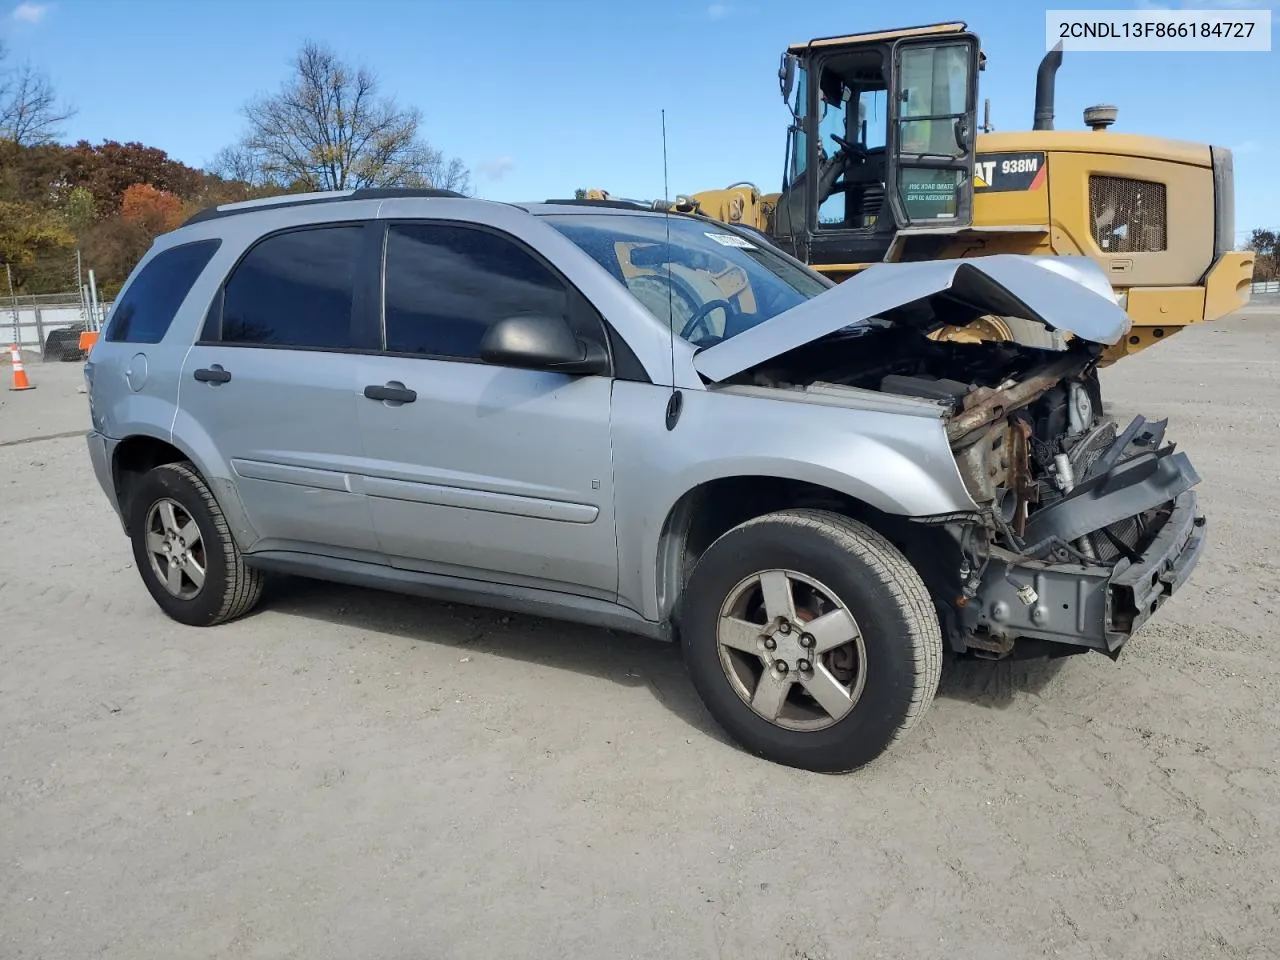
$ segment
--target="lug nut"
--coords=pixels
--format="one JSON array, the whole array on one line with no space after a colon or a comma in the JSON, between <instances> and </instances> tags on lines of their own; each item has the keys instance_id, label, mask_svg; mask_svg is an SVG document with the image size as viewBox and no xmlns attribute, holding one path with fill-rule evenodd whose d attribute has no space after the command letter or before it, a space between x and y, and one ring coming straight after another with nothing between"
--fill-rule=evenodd
<instances>
[{"instance_id":1,"label":"lug nut","mask_svg":"<svg viewBox=\"0 0 1280 960\"><path fill-rule=\"evenodd\" d=\"M801 636L800 641L800 645L805 648L812 648L815 644L815 638L811 635L806 633Z\"/></svg>"},{"instance_id":2,"label":"lug nut","mask_svg":"<svg viewBox=\"0 0 1280 960\"><path fill-rule=\"evenodd\" d=\"M766 650L772 650L776 649L776 641L771 637L765 639L764 643Z\"/></svg>"},{"instance_id":3,"label":"lug nut","mask_svg":"<svg viewBox=\"0 0 1280 960\"><path fill-rule=\"evenodd\" d=\"M779 661L776 665L779 674L786 674L788 671L788 667L785 662Z\"/></svg>"},{"instance_id":4,"label":"lug nut","mask_svg":"<svg viewBox=\"0 0 1280 960\"><path fill-rule=\"evenodd\" d=\"M789 634L791 631L791 625L785 621L781 623L779 628L779 632L785 635Z\"/></svg>"},{"instance_id":5,"label":"lug nut","mask_svg":"<svg viewBox=\"0 0 1280 960\"><path fill-rule=\"evenodd\" d=\"M805 672L809 671L811 666L809 661L803 659L798 661L797 667L801 672Z\"/></svg>"}]
</instances>

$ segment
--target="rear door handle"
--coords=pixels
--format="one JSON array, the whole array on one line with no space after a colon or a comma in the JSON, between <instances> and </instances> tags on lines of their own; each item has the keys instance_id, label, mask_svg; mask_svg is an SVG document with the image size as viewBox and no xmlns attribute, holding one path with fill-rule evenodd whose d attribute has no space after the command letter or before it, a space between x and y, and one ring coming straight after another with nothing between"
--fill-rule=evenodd
<instances>
[{"instance_id":1,"label":"rear door handle","mask_svg":"<svg viewBox=\"0 0 1280 960\"><path fill-rule=\"evenodd\" d=\"M364 395L367 399L397 403L410 403L415 401L417 397L417 392L406 387L402 384L394 381L384 385L369 385L364 388Z\"/></svg>"},{"instance_id":2,"label":"rear door handle","mask_svg":"<svg viewBox=\"0 0 1280 960\"><path fill-rule=\"evenodd\" d=\"M232 377L231 373L217 364L213 364L210 368L203 368L195 370L193 374L195 380L208 383L219 384L230 381Z\"/></svg>"}]
</instances>

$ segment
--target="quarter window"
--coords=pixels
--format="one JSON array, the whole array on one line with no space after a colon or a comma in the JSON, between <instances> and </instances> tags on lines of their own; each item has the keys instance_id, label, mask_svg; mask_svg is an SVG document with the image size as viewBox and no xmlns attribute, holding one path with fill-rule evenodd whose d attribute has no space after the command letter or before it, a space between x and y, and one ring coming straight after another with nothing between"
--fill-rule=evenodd
<instances>
[{"instance_id":1,"label":"quarter window","mask_svg":"<svg viewBox=\"0 0 1280 960\"><path fill-rule=\"evenodd\" d=\"M107 341L153 344L162 340L183 301L220 244L219 240L205 240L181 245L158 253L141 271L116 305L104 336Z\"/></svg>"},{"instance_id":2,"label":"quarter window","mask_svg":"<svg viewBox=\"0 0 1280 960\"><path fill-rule=\"evenodd\" d=\"M563 282L533 256L509 240L486 231L443 224L392 224L387 237L385 291L386 350L392 352L465 360L479 359L480 343L488 327L497 320L526 313L570 317L568 290Z\"/></svg>"},{"instance_id":3,"label":"quarter window","mask_svg":"<svg viewBox=\"0 0 1280 960\"><path fill-rule=\"evenodd\" d=\"M232 273L225 286L220 339L225 343L254 344L337 350L354 346L352 331L353 294L360 256L363 227L356 224L299 230L271 236L254 246Z\"/></svg>"}]
</instances>

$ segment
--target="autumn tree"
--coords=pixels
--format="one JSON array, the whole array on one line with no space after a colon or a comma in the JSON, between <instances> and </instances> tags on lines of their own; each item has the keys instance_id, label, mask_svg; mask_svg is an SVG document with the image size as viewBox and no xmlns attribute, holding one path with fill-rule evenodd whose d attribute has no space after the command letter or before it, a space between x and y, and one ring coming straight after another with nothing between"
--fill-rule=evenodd
<instances>
[{"instance_id":1,"label":"autumn tree","mask_svg":"<svg viewBox=\"0 0 1280 960\"><path fill-rule=\"evenodd\" d=\"M109 139L95 146L84 140L67 149L63 162L65 184L70 187L83 186L93 195L100 218L119 211L126 190L136 184L146 184L162 191L184 197L191 197L199 192L207 175L168 156L165 151L136 142L121 143Z\"/></svg>"},{"instance_id":2,"label":"autumn tree","mask_svg":"<svg viewBox=\"0 0 1280 960\"><path fill-rule=\"evenodd\" d=\"M1273 255L1276 251L1278 239L1277 232L1262 228L1256 228L1251 233L1247 246L1258 253L1264 255Z\"/></svg>"},{"instance_id":3,"label":"autumn tree","mask_svg":"<svg viewBox=\"0 0 1280 960\"><path fill-rule=\"evenodd\" d=\"M51 279L54 289L65 287L72 274L65 268L66 258L74 252L76 238L59 218L51 217L35 204L0 201L0 261L9 264L15 290L20 293L45 292ZM56 276L50 277L51 265L56 265Z\"/></svg>"},{"instance_id":4,"label":"autumn tree","mask_svg":"<svg viewBox=\"0 0 1280 960\"><path fill-rule=\"evenodd\" d=\"M65 148L57 145L22 146L10 140L0 139L0 201L23 202L36 202L36 197L53 202L61 189L65 173Z\"/></svg>"},{"instance_id":5,"label":"autumn tree","mask_svg":"<svg viewBox=\"0 0 1280 960\"><path fill-rule=\"evenodd\" d=\"M1260 281L1266 281L1276 278L1280 271L1280 236L1273 230L1258 228L1252 231L1247 247L1257 254L1254 272L1254 279Z\"/></svg>"},{"instance_id":6,"label":"autumn tree","mask_svg":"<svg viewBox=\"0 0 1280 960\"><path fill-rule=\"evenodd\" d=\"M139 224L126 221L123 217L116 215L95 224L79 238L85 267L94 269L100 296L106 299L118 291L133 268L150 247L155 235Z\"/></svg>"},{"instance_id":7,"label":"autumn tree","mask_svg":"<svg viewBox=\"0 0 1280 960\"><path fill-rule=\"evenodd\" d=\"M173 160L163 151L140 144L106 141L95 146L83 141L71 147L54 144L26 146L0 140L0 255L11 259L19 291L28 293L63 292L75 289L75 248L80 247L84 268L94 268L100 290L107 296L117 289L157 235L172 229L198 207L251 198L247 185L229 182Z\"/></svg>"},{"instance_id":8,"label":"autumn tree","mask_svg":"<svg viewBox=\"0 0 1280 960\"><path fill-rule=\"evenodd\" d=\"M95 205L91 191L82 186L77 186L70 189L63 211L64 217L71 228L78 231L86 228L93 223L95 216Z\"/></svg>"},{"instance_id":9,"label":"autumn tree","mask_svg":"<svg viewBox=\"0 0 1280 960\"><path fill-rule=\"evenodd\" d=\"M422 186L470 192L470 174L459 158L447 158L420 136L421 113L417 108L400 106L393 97L380 95L377 77L371 70L346 63L327 47L308 41L293 61L291 74L276 93L255 99L242 108L249 127L241 143L219 155L220 173L251 183L314 190L334 190L381 186Z\"/></svg>"},{"instance_id":10,"label":"autumn tree","mask_svg":"<svg viewBox=\"0 0 1280 960\"><path fill-rule=\"evenodd\" d=\"M54 142L61 133L61 125L74 114L74 110L60 104L49 78L28 64L10 68L6 66L7 51L0 42L0 139L24 146Z\"/></svg>"},{"instance_id":11,"label":"autumn tree","mask_svg":"<svg viewBox=\"0 0 1280 960\"><path fill-rule=\"evenodd\" d=\"M182 199L175 194L160 190L148 184L133 184L125 190L122 199L120 215L126 222L140 226L155 235L176 229L185 218Z\"/></svg>"}]
</instances>

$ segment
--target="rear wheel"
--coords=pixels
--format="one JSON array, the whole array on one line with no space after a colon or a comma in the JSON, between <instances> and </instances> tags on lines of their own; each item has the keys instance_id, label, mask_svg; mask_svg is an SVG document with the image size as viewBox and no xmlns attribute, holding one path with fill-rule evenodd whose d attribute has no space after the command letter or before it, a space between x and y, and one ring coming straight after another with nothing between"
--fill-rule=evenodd
<instances>
[{"instance_id":1,"label":"rear wheel","mask_svg":"<svg viewBox=\"0 0 1280 960\"><path fill-rule=\"evenodd\" d=\"M870 762L907 733L922 717L935 694L941 669L942 641L935 610L922 580L899 550L870 528L839 514L813 510L788 510L748 521L719 538L700 558L684 592L680 625L685 658L694 684L712 716L746 749L775 762L820 772L849 771Z\"/></svg>"},{"instance_id":2,"label":"rear wheel","mask_svg":"<svg viewBox=\"0 0 1280 960\"><path fill-rule=\"evenodd\" d=\"M172 463L159 466L142 476L131 495L131 535L136 566L148 590L164 612L177 621L194 626L212 626L244 615L260 600L263 584L263 574L246 566L222 512L204 479L187 463Z\"/></svg>"}]
</instances>

